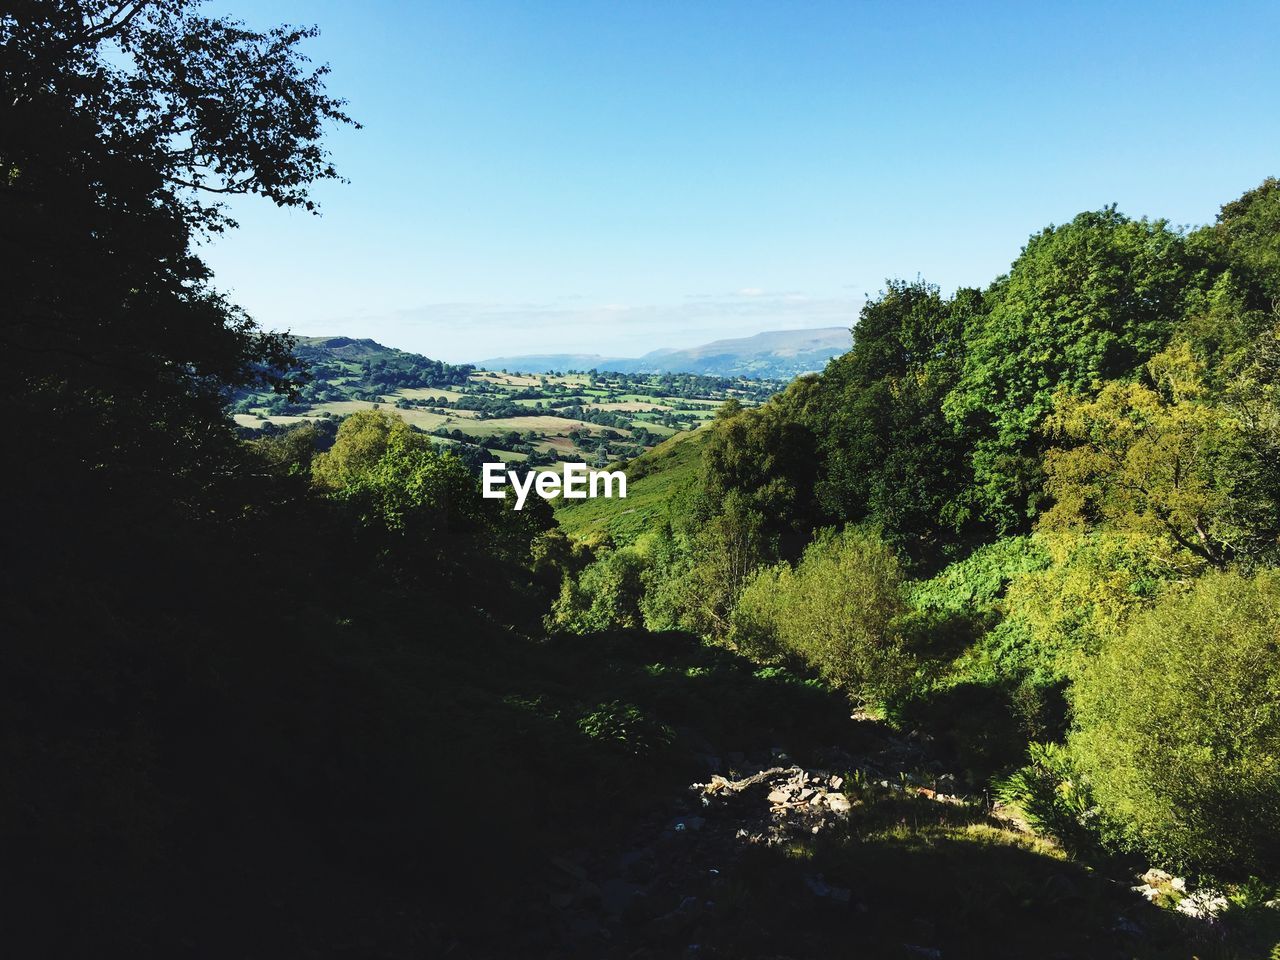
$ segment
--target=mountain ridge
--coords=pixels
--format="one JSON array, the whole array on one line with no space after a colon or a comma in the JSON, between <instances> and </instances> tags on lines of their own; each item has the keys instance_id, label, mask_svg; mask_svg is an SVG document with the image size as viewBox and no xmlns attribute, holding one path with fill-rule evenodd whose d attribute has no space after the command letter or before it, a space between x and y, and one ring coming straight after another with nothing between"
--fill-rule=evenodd
<instances>
[{"instance_id":1,"label":"mountain ridge","mask_svg":"<svg viewBox=\"0 0 1280 960\"><path fill-rule=\"evenodd\" d=\"M540 373L569 369L595 369L626 373L690 373L715 376L791 377L822 369L828 360L847 351L851 345L851 331L845 327L824 327L795 330L764 331L747 337L721 339L685 349L659 348L636 358L609 357L597 354L552 353L497 357L479 361L475 365L480 368L518 370L523 372Z\"/></svg>"}]
</instances>

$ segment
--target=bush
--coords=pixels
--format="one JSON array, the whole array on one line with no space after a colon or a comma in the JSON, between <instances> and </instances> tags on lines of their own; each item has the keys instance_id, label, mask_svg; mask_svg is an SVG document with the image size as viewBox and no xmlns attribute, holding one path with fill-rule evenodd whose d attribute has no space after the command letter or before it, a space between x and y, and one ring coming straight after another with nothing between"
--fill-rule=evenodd
<instances>
[{"instance_id":1,"label":"bush","mask_svg":"<svg viewBox=\"0 0 1280 960\"><path fill-rule=\"evenodd\" d=\"M1169 596L1108 643L1072 689L1075 725L1069 745L1103 812L1122 826L1126 841L1149 855L1179 868L1197 867L1213 872L1264 874L1280 865L1280 730L1280 575L1268 571L1251 580L1233 572L1206 575L1186 594Z\"/></svg>"},{"instance_id":2,"label":"bush","mask_svg":"<svg viewBox=\"0 0 1280 960\"><path fill-rule=\"evenodd\" d=\"M768 653L776 651L797 656L855 697L879 696L901 685L909 667L897 629L897 621L906 610L902 574L895 552L875 534L852 526L839 533L828 531L819 534L794 569L785 564L760 570L748 581L740 597L733 620L735 642L745 651Z\"/></svg>"}]
</instances>

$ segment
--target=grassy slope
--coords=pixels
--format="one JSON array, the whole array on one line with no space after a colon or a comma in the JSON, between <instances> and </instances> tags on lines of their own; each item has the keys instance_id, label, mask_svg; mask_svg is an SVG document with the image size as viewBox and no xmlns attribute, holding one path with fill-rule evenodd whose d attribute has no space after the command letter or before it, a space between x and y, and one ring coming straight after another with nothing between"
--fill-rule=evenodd
<instances>
[{"instance_id":1,"label":"grassy slope","mask_svg":"<svg viewBox=\"0 0 1280 960\"><path fill-rule=\"evenodd\" d=\"M556 519L567 534L585 542L597 542L608 536L618 543L630 542L665 517L674 498L692 487L700 464L704 433L694 432L674 436L628 464L628 497L624 500L598 498L571 502L557 500Z\"/></svg>"}]
</instances>

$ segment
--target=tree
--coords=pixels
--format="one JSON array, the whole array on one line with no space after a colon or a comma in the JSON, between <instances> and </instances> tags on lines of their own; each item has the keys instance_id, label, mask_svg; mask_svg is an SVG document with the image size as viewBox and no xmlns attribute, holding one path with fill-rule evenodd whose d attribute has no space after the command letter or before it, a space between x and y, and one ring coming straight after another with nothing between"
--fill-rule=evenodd
<instances>
[{"instance_id":1,"label":"tree","mask_svg":"<svg viewBox=\"0 0 1280 960\"><path fill-rule=\"evenodd\" d=\"M378 410L356 411L345 418L340 425L333 445L329 450L314 457L312 465L312 475L316 484L326 490L335 491L350 485L373 469L379 461L393 445L428 447L429 443L426 438L416 434L408 424L397 416Z\"/></svg>"},{"instance_id":2,"label":"tree","mask_svg":"<svg viewBox=\"0 0 1280 960\"><path fill-rule=\"evenodd\" d=\"M1280 180L1271 177L1239 198L1223 206L1214 224L1193 233L1188 242L1234 272L1245 291L1247 308L1270 313L1280 312Z\"/></svg>"},{"instance_id":3,"label":"tree","mask_svg":"<svg viewBox=\"0 0 1280 960\"><path fill-rule=\"evenodd\" d=\"M743 408L737 400L726 401L717 414L704 445L700 477L706 518L723 512L731 492L739 497L739 509L755 512L762 520L762 531L766 536L781 538L784 551L793 550L796 554L812 530L816 516L812 493L816 477L816 442L812 431L800 415L813 389L812 381L803 379L793 382L786 391L759 408Z\"/></svg>"},{"instance_id":4,"label":"tree","mask_svg":"<svg viewBox=\"0 0 1280 960\"><path fill-rule=\"evenodd\" d=\"M561 591L547 619L548 627L574 633L588 633L619 629L630 629L644 626L640 606L643 589L642 579L643 561L634 550L625 549L607 551L577 577L567 576L563 582Z\"/></svg>"},{"instance_id":5,"label":"tree","mask_svg":"<svg viewBox=\"0 0 1280 960\"><path fill-rule=\"evenodd\" d=\"M1142 381L1107 383L1093 399L1060 395L1047 426L1067 447L1050 451L1046 457L1047 489L1056 501L1043 520L1047 528L1079 528L1090 522L1169 544L1161 552L1174 563L1173 551L1179 549L1200 562L1221 568L1232 561L1273 555L1280 544L1280 366L1272 367L1280 354L1273 335L1259 341L1256 362L1218 391L1211 388L1205 366L1182 340L1149 361Z\"/></svg>"},{"instance_id":6,"label":"tree","mask_svg":"<svg viewBox=\"0 0 1280 960\"><path fill-rule=\"evenodd\" d=\"M257 194L278 204L314 209L308 187L335 174L320 143L326 125L350 121L324 89L325 68L308 69L298 47L314 30L283 28L256 33L231 20L200 16L189 1L17 0L0 12L0 228L3 394L20 445L40 453L6 477L10 495L25 501L32 532L64 527L70 536L115 524L174 531L186 520L236 514L235 498L224 491L240 469L234 434L222 411L230 388L257 384L288 390L299 381L286 337L267 333L218 293L192 245L197 238L233 225L218 201L232 194Z\"/></svg>"},{"instance_id":7,"label":"tree","mask_svg":"<svg viewBox=\"0 0 1280 960\"><path fill-rule=\"evenodd\" d=\"M947 419L971 438L973 482L966 494L969 512L1002 533L1024 529L1039 510L1041 475L1039 458L1045 447L1040 428L1059 389L1086 396L1107 380L1126 379L1166 344L1181 313L1182 297L1192 266L1182 237L1163 221L1131 220L1110 207L1079 215L1068 224L1048 228L1031 238L1007 276L994 283L985 296L986 310L970 317L964 336L968 346L958 382L943 404Z\"/></svg>"},{"instance_id":8,"label":"tree","mask_svg":"<svg viewBox=\"0 0 1280 960\"><path fill-rule=\"evenodd\" d=\"M892 542L916 560L931 559L958 536L955 501L968 479L965 443L942 414L942 401L956 383L963 357L965 320L983 308L978 291L962 291L950 300L942 297L938 288L921 280L909 282L891 280L879 297L866 304L854 329L852 350L828 364L818 383L812 428L819 437L823 466L817 493L829 516L841 522L869 522L880 527Z\"/></svg>"}]
</instances>

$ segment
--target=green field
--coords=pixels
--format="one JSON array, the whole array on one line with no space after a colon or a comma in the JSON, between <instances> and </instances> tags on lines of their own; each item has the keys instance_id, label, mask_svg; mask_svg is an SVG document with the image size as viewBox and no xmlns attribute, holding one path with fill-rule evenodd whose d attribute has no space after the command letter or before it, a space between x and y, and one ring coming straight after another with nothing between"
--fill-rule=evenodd
<instances>
[{"instance_id":1,"label":"green field","mask_svg":"<svg viewBox=\"0 0 1280 960\"><path fill-rule=\"evenodd\" d=\"M705 425L726 400L733 399L746 406L759 404L783 385L778 382L675 375L580 373L530 375L453 366L385 348L369 340L331 350L322 339L304 344L312 378L293 399L270 394L244 394L230 407L237 426L247 431L284 428L316 420L337 420L359 411L379 409L396 414L416 429L454 444L502 455L502 460L527 461L534 467L557 470L564 461L599 463L634 460L674 437L685 435Z\"/></svg>"}]
</instances>

